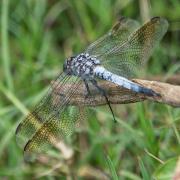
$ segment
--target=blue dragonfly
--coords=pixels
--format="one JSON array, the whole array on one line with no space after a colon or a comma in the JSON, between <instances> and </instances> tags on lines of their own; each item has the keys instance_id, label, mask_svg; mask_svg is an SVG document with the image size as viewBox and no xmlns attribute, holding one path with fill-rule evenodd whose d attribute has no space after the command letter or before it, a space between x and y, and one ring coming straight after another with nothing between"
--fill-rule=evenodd
<instances>
[{"instance_id":1,"label":"blue dragonfly","mask_svg":"<svg viewBox=\"0 0 180 180\"><path fill-rule=\"evenodd\" d=\"M84 82L86 89L86 96L93 96L89 87L89 83L94 86L105 99L112 113L114 120L115 120L114 114L106 93L106 90L101 87L98 83L99 79L111 82L135 92L145 94L149 96L158 96L158 94L151 89L142 86L131 81L130 78L135 77L136 73L140 70L149 58L156 44L159 43L162 38L167 31L168 27L168 23L166 19L158 17L154 17L142 26L136 21L122 16L109 32L87 47L85 51L75 56L69 57L64 63L63 70L52 85L50 87L48 92L23 121L19 125L16 130L16 135L17 141L21 148L24 149L24 155L28 160L33 154L37 154L45 151L48 147L55 146L65 137L72 133L76 123L81 115L78 110L80 103L73 107L77 110L73 113L71 112L69 103L71 99L77 91L82 82ZM59 100L54 101L54 94L57 86L60 92L62 91L66 94ZM67 83L69 87L65 89Z\"/></svg>"}]
</instances>

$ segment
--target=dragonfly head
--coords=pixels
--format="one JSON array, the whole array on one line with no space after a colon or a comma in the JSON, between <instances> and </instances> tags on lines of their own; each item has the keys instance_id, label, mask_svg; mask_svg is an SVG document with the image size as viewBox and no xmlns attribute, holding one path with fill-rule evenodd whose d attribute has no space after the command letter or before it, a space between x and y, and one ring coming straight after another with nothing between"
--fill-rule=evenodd
<instances>
[{"instance_id":1,"label":"dragonfly head","mask_svg":"<svg viewBox=\"0 0 180 180\"><path fill-rule=\"evenodd\" d=\"M73 58L74 59L73 55L72 57L70 57L67 59L65 61L63 65L63 72L69 75L72 75L73 74L71 66L72 62Z\"/></svg>"}]
</instances>

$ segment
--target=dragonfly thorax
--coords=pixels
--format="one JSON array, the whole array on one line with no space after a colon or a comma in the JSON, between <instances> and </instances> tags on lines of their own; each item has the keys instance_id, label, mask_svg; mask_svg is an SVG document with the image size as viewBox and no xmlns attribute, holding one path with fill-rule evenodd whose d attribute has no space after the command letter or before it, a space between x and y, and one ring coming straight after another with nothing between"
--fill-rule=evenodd
<instances>
[{"instance_id":1,"label":"dragonfly thorax","mask_svg":"<svg viewBox=\"0 0 180 180\"><path fill-rule=\"evenodd\" d=\"M78 55L77 56L68 58L65 62L64 65L63 70L66 74L71 75L73 75L81 77L83 79L90 79L94 77L94 68L98 65L100 65L100 61L94 56L91 56L87 53L82 53Z\"/></svg>"}]
</instances>

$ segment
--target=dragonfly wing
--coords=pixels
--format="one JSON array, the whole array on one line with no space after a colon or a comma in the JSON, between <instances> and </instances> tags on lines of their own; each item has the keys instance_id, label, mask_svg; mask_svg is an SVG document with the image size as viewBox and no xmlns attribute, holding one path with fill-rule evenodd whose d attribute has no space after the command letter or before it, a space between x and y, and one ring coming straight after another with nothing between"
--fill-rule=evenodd
<instances>
[{"instance_id":1,"label":"dragonfly wing","mask_svg":"<svg viewBox=\"0 0 180 180\"><path fill-rule=\"evenodd\" d=\"M38 133L40 129L46 125L48 121L50 125L54 123L56 118L57 121L61 121L60 114L63 114L65 109L69 102L70 98L79 86L81 80L77 77L72 77L65 75L67 74L62 73L55 81L51 86L48 92L48 93L34 109L32 112L30 112L28 116L21 122L17 128L16 132L16 136L17 142L20 146L22 148L24 148L29 141L32 141L33 137ZM67 93L65 97L63 96L58 99L54 97L57 86L60 92L62 91ZM70 86L68 89L64 89L64 87L68 87L63 85L70 84ZM68 129L70 126L65 127ZM68 122L73 124L73 120L72 122Z\"/></svg>"},{"instance_id":2,"label":"dragonfly wing","mask_svg":"<svg viewBox=\"0 0 180 180\"><path fill-rule=\"evenodd\" d=\"M107 52L116 46L122 44L126 39L127 41L128 36L133 32L139 27L139 23L136 21L128 18L122 17L118 20L118 21L107 34L100 38L89 46L86 50L86 52L92 55L98 56L103 54Z\"/></svg>"},{"instance_id":3,"label":"dragonfly wing","mask_svg":"<svg viewBox=\"0 0 180 180\"><path fill-rule=\"evenodd\" d=\"M71 98L72 97L71 102L64 107L63 111L59 112L52 118L43 123L41 127L35 132L33 136L26 144L24 148L24 156L26 161L32 161L38 157L39 155L46 154L53 149L57 149L59 155L59 152L63 152L63 149L62 144L66 144L67 137L72 134L72 133L80 123L84 123L88 115L92 112L91 108L84 106L82 101L87 101L87 99L86 98L82 100L81 99L78 103L78 99L75 94L79 91L79 86L83 85L82 84L82 81L78 81L78 83L76 83L71 86L65 85L67 89L71 89L73 90L71 94L67 94L67 90L62 89L62 91L61 92ZM96 105L94 96L90 96L88 99L88 103L92 108ZM90 86L91 90L95 91L95 87ZM85 97L86 92L85 93L81 95ZM74 97L76 100L72 100ZM59 93L56 95L59 96ZM100 97L103 98L105 97Z\"/></svg>"},{"instance_id":4,"label":"dragonfly wing","mask_svg":"<svg viewBox=\"0 0 180 180\"><path fill-rule=\"evenodd\" d=\"M109 70L119 75L127 77L130 77L137 73L139 69L146 62L152 53L152 51L155 46L162 38L167 31L168 27L168 23L165 19L158 17L154 17L140 28L133 33L128 37L127 41L122 44L115 44L113 48L107 52L101 55L99 58L100 59L102 64Z\"/></svg>"},{"instance_id":5,"label":"dragonfly wing","mask_svg":"<svg viewBox=\"0 0 180 180\"><path fill-rule=\"evenodd\" d=\"M66 141L67 136L71 134L74 130L76 124L79 119L79 111L78 106L66 106L63 111L47 121L38 129L34 135L27 143L24 148L24 156L26 161L32 161L34 157L35 157L39 154L48 153L48 150L50 150L53 148L55 148L59 150L63 149L59 148L59 144L67 142Z\"/></svg>"}]
</instances>

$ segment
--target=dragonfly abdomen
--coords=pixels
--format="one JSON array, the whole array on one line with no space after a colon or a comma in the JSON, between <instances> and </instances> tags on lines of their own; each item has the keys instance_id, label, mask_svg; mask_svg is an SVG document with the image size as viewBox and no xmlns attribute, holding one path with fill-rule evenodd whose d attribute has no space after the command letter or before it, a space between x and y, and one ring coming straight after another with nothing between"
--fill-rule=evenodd
<instances>
[{"instance_id":1,"label":"dragonfly abdomen","mask_svg":"<svg viewBox=\"0 0 180 180\"><path fill-rule=\"evenodd\" d=\"M117 75L113 73L112 73L104 68L105 67L100 66L96 66L95 70L94 68L94 73L97 77L114 83L125 88L133 91L139 93L141 93L151 96L157 95L152 89L146 88L131 81L123 77Z\"/></svg>"}]
</instances>

